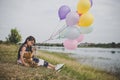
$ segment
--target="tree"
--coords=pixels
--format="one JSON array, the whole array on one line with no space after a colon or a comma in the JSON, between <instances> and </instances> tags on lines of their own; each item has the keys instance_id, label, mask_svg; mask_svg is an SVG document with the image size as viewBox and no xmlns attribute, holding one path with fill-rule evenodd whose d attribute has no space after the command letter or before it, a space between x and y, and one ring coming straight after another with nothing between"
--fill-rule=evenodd
<instances>
[{"instance_id":1,"label":"tree","mask_svg":"<svg viewBox=\"0 0 120 80\"><path fill-rule=\"evenodd\" d=\"M21 41L21 36L16 28L12 29L11 28L11 32L8 36L8 38L6 38L7 42L14 43L16 44Z\"/></svg>"},{"instance_id":2,"label":"tree","mask_svg":"<svg viewBox=\"0 0 120 80\"><path fill-rule=\"evenodd\" d=\"M3 43L2 39L1 41L0 39L0 44Z\"/></svg>"}]
</instances>

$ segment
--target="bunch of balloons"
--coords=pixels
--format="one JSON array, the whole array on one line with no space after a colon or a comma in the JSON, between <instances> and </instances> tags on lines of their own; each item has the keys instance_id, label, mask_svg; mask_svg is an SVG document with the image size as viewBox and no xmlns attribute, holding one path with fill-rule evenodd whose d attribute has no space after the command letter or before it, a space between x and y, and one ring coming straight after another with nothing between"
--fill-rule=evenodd
<instances>
[{"instance_id":1,"label":"bunch of balloons","mask_svg":"<svg viewBox=\"0 0 120 80\"><path fill-rule=\"evenodd\" d=\"M60 20L65 20L65 21L67 25L67 29L65 31L65 38L66 38L68 39L64 41L63 44L66 49L73 50L77 48L78 43L82 41L84 37L84 34L88 34L88 33L92 32L93 28L91 27L90 27L94 20L94 18L92 14L88 12L90 8L91 8L93 4L92 0L80 0L77 5L77 11L71 11L71 9L66 5L61 6L58 11L58 13Z\"/></svg>"}]
</instances>

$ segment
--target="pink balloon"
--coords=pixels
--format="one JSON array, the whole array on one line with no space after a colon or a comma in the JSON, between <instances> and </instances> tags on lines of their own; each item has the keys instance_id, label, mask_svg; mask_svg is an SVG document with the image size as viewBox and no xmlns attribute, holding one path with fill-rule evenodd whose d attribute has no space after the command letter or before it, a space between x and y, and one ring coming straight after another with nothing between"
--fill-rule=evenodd
<instances>
[{"instance_id":1,"label":"pink balloon","mask_svg":"<svg viewBox=\"0 0 120 80\"><path fill-rule=\"evenodd\" d=\"M77 44L79 43L75 40L65 40L63 44L66 49L73 50L77 48Z\"/></svg>"},{"instance_id":2,"label":"pink balloon","mask_svg":"<svg viewBox=\"0 0 120 80\"><path fill-rule=\"evenodd\" d=\"M82 41L83 41L84 37L85 36L81 34L77 39L75 39L78 43Z\"/></svg>"}]
</instances>

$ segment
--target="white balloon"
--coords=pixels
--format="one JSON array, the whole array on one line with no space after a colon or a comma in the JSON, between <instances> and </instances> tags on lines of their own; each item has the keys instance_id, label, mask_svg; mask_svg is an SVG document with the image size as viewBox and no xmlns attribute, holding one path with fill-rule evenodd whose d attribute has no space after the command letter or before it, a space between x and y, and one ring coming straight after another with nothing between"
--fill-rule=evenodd
<instances>
[{"instance_id":1,"label":"white balloon","mask_svg":"<svg viewBox=\"0 0 120 80\"><path fill-rule=\"evenodd\" d=\"M87 34L92 32L93 30L93 28L91 27L80 27L79 30L81 34Z\"/></svg>"},{"instance_id":2,"label":"white balloon","mask_svg":"<svg viewBox=\"0 0 120 80\"><path fill-rule=\"evenodd\" d=\"M65 34L65 38L67 38L73 40L79 37L80 33L79 29L75 26L70 26L66 29Z\"/></svg>"}]
</instances>

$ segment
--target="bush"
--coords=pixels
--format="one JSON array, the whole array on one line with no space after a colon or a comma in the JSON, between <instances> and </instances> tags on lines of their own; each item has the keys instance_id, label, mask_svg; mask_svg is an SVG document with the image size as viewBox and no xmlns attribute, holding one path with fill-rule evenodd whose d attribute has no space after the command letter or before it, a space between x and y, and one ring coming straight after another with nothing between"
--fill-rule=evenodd
<instances>
[{"instance_id":1,"label":"bush","mask_svg":"<svg viewBox=\"0 0 120 80\"><path fill-rule=\"evenodd\" d=\"M11 32L6 39L7 41L8 42L16 44L21 41L21 36L16 28L12 29L11 28Z\"/></svg>"}]
</instances>

